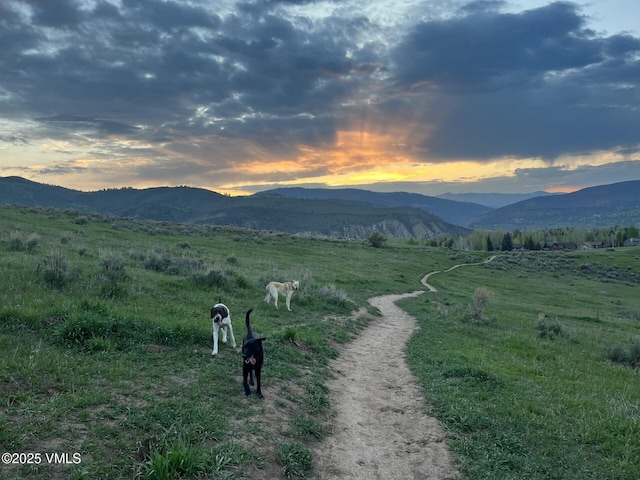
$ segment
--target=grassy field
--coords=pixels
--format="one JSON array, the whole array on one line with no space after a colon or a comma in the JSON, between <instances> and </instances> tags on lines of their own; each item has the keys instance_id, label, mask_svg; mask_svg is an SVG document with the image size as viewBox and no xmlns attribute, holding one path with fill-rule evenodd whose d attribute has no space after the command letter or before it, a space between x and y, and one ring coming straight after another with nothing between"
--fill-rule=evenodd
<instances>
[{"instance_id":1,"label":"grassy field","mask_svg":"<svg viewBox=\"0 0 640 480\"><path fill-rule=\"evenodd\" d=\"M421 328L408 347L412 368L419 378L434 415L442 420L450 433L450 443L469 479L639 479L640 472L640 306L638 293L640 250L620 249L559 254L544 252L504 256L483 267L459 269L429 278L439 292L402 302L401 306L419 319ZM478 285L493 293L481 318L469 316L469 307Z\"/></svg>"},{"instance_id":2,"label":"grassy field","mask_svg":"<svg viewBox=\"0 0 640 480\"><path fill-rule=\"evenodd\" d=\"M0 219L0 451L43 453L40 463L0 466L1 478L241 478L256 468L292 477L314 475L309 446L323 437L332 408L325 385L328 361L376 314L354 315L371 296L417 290L423 274L457 264L484 260L486 253L449 251L389 240L380 250L359 242L325 241L272 233L127 220L83 214L1 206ZM640 479L640 379L634 361L640 339L640 249L592 252L508 254L483 267L467 267L432 276L429 281L439 290L401 303L422 325L408 347L411 367L419 378L431 411L448 428L452 450L466 478L557 478ZM253 307L252 327L267 337L263 389L267 401L243 398L240 354L225 344L213 360L209 308L220 299L231 308L237 341L244 333L244 311ZM271 280L300 279L302 289L293 296L292 312L264 304L264 284ZM468 314L479 285L493 293L481 315ZM68 453L67 464L53 465L44 457L45 453Z\"/></svg>"}]
</instances>

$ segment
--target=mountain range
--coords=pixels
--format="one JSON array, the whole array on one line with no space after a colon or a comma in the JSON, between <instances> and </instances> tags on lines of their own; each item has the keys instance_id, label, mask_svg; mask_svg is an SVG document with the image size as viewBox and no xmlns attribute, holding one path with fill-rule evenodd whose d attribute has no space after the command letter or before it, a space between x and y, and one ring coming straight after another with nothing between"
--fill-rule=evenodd
<instances>
[{"instance_id":1,"label":"mountain range","mask_svg":"<svg viewBox=\"0 0 640 480\"><path fill-rule=\"evenodd\" d=\"M560 227L597 228L619 226L640 226L640 181L627 181L613 184L591 187L566 194L536 197L502 207L483 214L470 220L465 225L474 229L503 229L507 230L520 229L536 229Z\"/></svg>"},{"instance_id":2,"label":"mountain range","mask_svg":"<svg viewBox=\"0 0 640 480\"><path fill-rule=\"evenodd\" d=\"M559 193L551 193L544 191L535 191L537 192L512 194L500 193L447 193L436 196L439 198L461 202L475 203L495 209L525 200L536 197L555 195L562 195Z\"/></svg>"},{"instance_id":3,"label":"mountain range","mask_svg":"<svg viewBox=\"0 0 640 480\"><path fill-rule=\"evenodd\" d=\"M469 229L502 230L566 227L586 228L640 225L640 180L587 188L570 194L550 194L546 192L497 208L470 202L403 192L381 193L356 189L325 189L279 188L241 197L232 197L193 187L159 187L143 189L124 188L85 192L35 182L19 177L0 177L0 203L19 205L61 208L139 219L185 223L223 225L345 239L365 239L376 230L388 236L403 238L432 238L442 233L455 235L467 233ZM487 203L508 201L510 197L500 194L467 194L455 198L476 198ZM512 196L512 200L520 200L522 196Z\"/></svg>"},{"instance_id":4,"label":"mountain range","mask_svg":"<svg viewBox=\"0 0 640 480\"><path fill-rule=\"evenodd\" d=\"M203 189L188 187L161 187L142 189L127 188L85 192L33 182L20 177L2 177L0 181L0 203L38 207L69 208L87 212L139 219L201 224L222 225L344 239L367 239L371 233L378 231L390 237L409 238L432 238L442 233L461 234L469 232L467 228L447 222L435 215L424 210L407 206L383 207L359 201L343 201L332 199L294 199L278 194L231 197Z\"/></svg>"}]
</instances>

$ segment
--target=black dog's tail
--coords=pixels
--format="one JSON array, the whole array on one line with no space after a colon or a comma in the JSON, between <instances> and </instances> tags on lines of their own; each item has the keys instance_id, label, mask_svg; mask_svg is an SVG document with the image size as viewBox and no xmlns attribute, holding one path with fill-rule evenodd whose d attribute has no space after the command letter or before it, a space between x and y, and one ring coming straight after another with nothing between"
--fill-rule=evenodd
<instances>
[{"instance_id":1,"label":"black dog's tail","mask_svg":"<svg viewBox=\"0 0 640 480\"><path fill-rule=\"evenodd\" d=\"M246 313L246 323L247 333L247 337L253 337L253 333L251 329L250 322L250 315L252 311L252 309L249 309Z\"/></svg>"}]
</instances>

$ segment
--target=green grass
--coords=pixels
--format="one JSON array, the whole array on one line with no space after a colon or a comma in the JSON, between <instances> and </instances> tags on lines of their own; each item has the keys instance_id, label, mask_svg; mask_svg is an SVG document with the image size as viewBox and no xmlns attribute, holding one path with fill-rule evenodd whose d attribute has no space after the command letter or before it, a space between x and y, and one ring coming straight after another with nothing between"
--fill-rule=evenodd
<instances>
[{"instance_id":1,"label":"green grass","mask_svg":"<svg viewBox=\"0 0 640 480\"><path fill-rule=\"evenodd\" d=\"M480 268L459 269L430 279L439 292L403 301L400 305L418 318L421 329L408 346L411 367L418 377L434 414L443 421L450 434L450 444L468 478L499 479L638 479L640 475L640 386L638 370L609 360L607 352L613 345L630 347L640 334L638 282L604 280L600 275L580 274L580 266L589 263L610 264L621 274L630 264L637 273L639 251L619 250L615 252L579 253L564 256L548 253L523 255ZM484 322L469 322L465 317L465 305L472 301L475 286L485 286L495 294L486 308ZM501 268L507 262L512 268Z\"/></svg>"},{"instance_id":2,"label":"green grass","mask_svg":"<svg viewBox=\"0 0 640 480\"><path fill-rule=\"evenodd\" d=\"M359 242L319 240L265 232L109 218L95 215L0 206L0 450L11 452L80 452L81 464L0 466L0 478L248 478L256 468L264 475L300 478L315 475L310 446L323 438L332 407L326 385L328 361L369 322L368 317L350 317L372 296L422 289L419 280L428 272L485 260L486 252L455 252L390 239L381 249ZM508 254L485 266L466 267L432 276L429 281L439 290L400 303L419 320L421 328L407 345L411 367L420 380L427 404L449 431L449 442L459 465L468 478L497 479L635 479L640 478L640 383L633 362L640 334L640 299L637 294L640 251L631 248L612 251ZM220 299L230 307L238 343L244 332L244 312L253 307L252 328L267 337L263 385L266 401L243 397L240 354L223 344L217 359L211 359L210 307ZM264 285L270 280L300 280L302 286L292 299L292 312L264 304ZM479 315L468 316L478 286L492 293Z\"/></svg>"},{"instance_id":3,"label":"green grass","mask_svg":"<svg viewBox=\"0 0 640 480\"><path fill-rule=\"evenodd\" d=\"M298 442L281 442L278 446L278 456L279 460L283 466L282 470L285 477L289 478L293 477L304 478L313 470L313 464L311 452L305 446Z\"/></svg>"}]
</instances>

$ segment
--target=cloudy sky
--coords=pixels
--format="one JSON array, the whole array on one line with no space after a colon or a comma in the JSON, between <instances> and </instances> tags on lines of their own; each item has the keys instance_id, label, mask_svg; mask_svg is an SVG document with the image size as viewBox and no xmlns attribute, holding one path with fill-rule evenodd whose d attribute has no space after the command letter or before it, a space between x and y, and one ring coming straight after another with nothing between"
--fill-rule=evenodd
<instances>
[{"instance_id":1,"label":"cloudy sky","mask_svg":"<svg viewBox=\"0 0 640 480\"><path fill-rule=\"evenodd\" d=\"M431 195L448 192L494 192L569 191L593 185L640 179L640 4L639 0L517 1L485 0L334 0L0 0L0 176L18 175L34 181L88 191L114 187L194 186L237 195L283 186L357 187L380 191L408 191Z\"/></svg>"}]
</instances>

